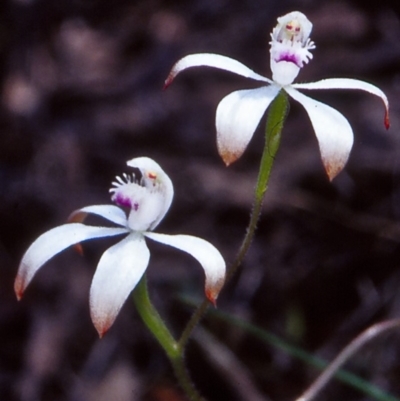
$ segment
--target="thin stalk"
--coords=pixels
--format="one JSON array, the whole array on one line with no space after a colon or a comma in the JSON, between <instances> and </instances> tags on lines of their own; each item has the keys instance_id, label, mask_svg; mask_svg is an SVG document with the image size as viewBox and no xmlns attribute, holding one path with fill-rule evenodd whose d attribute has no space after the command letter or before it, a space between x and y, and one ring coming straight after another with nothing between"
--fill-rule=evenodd
<instances>
[{"instance_id":1,"label":"thin stalk","mask_svg":"<svg viewBox=\"0 0 400 401\"><path fill-rule=\"evenodd\" d=\"M342 351L328 366L318 378L312 384L296 401L309 401L316 397L321 390L326 386L341 366L363 346L376 337L384 333L400 326L400 319L395 319L375 324L367 329L350 342Z\"/></svg>"},{"instance_id":2,"label":"thin stalk","mask_svg":"<svg viewBox=\"0 0 400 401\"><path fill-rule=\"evenodd\" d=\"M181 352L183 353L183 351L191 335L191 334L196 326L200 321L204 315L210 304L211 303L207 300L209 299L204 299L201 304L200 304L192 315L185 328L181 335L181 336L178 342L178 346Z\"/></svg>"},{"instance_id":3,"label":"thin stalk","mask_svg":"<svg viewBox=\"0 0 400 401\"><path fill-rule=\"evenodd\" d=\"M136 287L133 293L133 298L137 309L142 319L145 324L155 337L165 352L172 365L176 377L181 387L190 401L205 401L203 399L194 386L190 378L186 369L182 350L168 329L157 311L151 302L148 292L146 276L144 275Z\"/></svg>"},{"instance_id":4,"label":"thin stalk","mask_svg":"<svg viewBox=\"0 0 400 401\"><path fill-rule=\"evenodd\" d=\"M286 116L288 112L289 106L288 99L286 93L282 90L273 101L270 106L268 112L265 134L265 143L259 170L254 196L254 202L245 236L234 261L228 269L226 277L226 283L230 280L241 264L251 244L257 225L261 211L263 200L267 189L274 160L280 145L281 134ZM183 350L193 330L199 322L205 313L209 304L208 300L204 300L192 315L178 342L179 348Z\"/></svg>"},{"instance_id":5,"label":"thin stalk","mask_svg":"<svg viewBox=\"0 0 400 401\"><path fill-rule=\"evenodd\" d=\"M216 318L233 326L241 328L254 337L269 345L281 350L292 357L302 361L308 365L313 366L322 371L324 371L329 365L326 361L318 357L312 355L306 351L296 346L290 344L273 334L253 324L247 322L227 313L213 309L210 314L211 317ZM341 367L334 372L335 378L362 392L369 397L381 401L400 401L400 399L385 392L378 387L359 377L349 372L344 370ZM382 331L378 331L376 335L380 334L389 329L394 328L398 325L400 326L400 318L396 321L390 321L378 324L383 324ZM185 299L182 300L190 305L195 305L195 302ZM319 390L323 389L320 386Z\"/></svg>"}]
</instances>

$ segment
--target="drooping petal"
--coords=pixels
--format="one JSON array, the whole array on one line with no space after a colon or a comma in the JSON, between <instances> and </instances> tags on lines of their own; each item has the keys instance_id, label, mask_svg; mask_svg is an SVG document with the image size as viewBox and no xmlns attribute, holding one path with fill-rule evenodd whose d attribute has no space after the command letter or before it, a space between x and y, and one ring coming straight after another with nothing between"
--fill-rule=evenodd
<instances>
[{"instance_id":1,"label":"drooping petal","mask_svg":"<svg viewBox=\"0 0 400 401\"><path fill-rule=\"evenodd\" d=\"M224 283L226 267L224 259L218 250L210 243L200 238L187 235L169 235L150 232L146 232L144 235L153 240L176 248L188 253L198 260L204 270L206 279L205 286L205 292L208 299L215 305L219 293Z\"/></svg>"},{"instance_id":2,"label":"drooping petal","mask_svg":"<svg viewBox=\"0 0 400 401\"><path fill-rule=\"evenodd\" d=\"M385 108L385 114L384 123L387 130L390 126L389 115L389 105L388 100L384 92L377 87L369 83L362 81L354 79L342 78L333 78L331 79L326 79L315 82L307 83L303 83L293 84L292 87L298 89L312 90L317 89L351 89L362 90L377 96L380 97L384 104Z\"/></svg>"},{"instance_id":3,"label":"drooping petal","mask_svg":"<svg viewBox=\"0 0 400 401\"><path fill-rule=\"evenodd\" d=\"M301 104L306 109L314 129L319 145L323 164L330 180L332 180L344 167L348 159L353 143L353 131L348 121L343 115L333 108L323 103L319 102L304 95L292 88L284 88L290 96Z\"/></svg>"},{"instance_id":4,"label":"drooping petal","mask_svg":"<svg viewBox=\"0 0 400 401\"><path fill-rule=\"evenodd\" d=\"M228 165L235 161L242 155L254 133L265 111L281 89L274 84L269 86L265 86L256 89L235 91L225 97L219 104L216 113L217 144L219 153L226 165Z\"/></svg>"},{"instance_id":5,"label":"drooping petal","mask_svg":"<svg viewBox=\"0 0 400 401\"><path fill-rule=\"evenodd\" d=\"M125 227L127 226L127 219L126 215L124 211L118 207L113 205L92 205L76 210L69 216L68 221L71 222L83 222L85 219L88 213L95 214L116 224Z\"/></svg>"},{"instance_id":6,"label":"drooping petal","mask_svg":"<svg viewBox=\"0 0 400 401\"><path fill-rule=\"evenodd\" d=\"M205 66L212 67L228 71L242 76L248 78L269 83L273 83L271 80L256 73L243 64L236 60L222 55L209 53L200 53L198 54L192 54L184 57L177 62L172 68L164 84L164 89L166 89L180 72L188 68Z\"/></svg>"},{"instance_id":7,"label":"drooping petal","mask_svg":"<svg viewBox=\"0 0 400 401\"><path fill-rule=\"evenodd\" d=\"M128 233L127 229L121 228L114 228L87 226L79 223L70 223L54 228L46 232L40 236L33 242L24 255L21 261L14 286L17 298L21 299L23 293L35 274L41 266L58 253L72 245L86 240L103 237L113 236Z\"/></svg>"},{"instance_id":8,"label":"drooping petal","mask_svg":"<svg viewBox=\"0 0 400 401\"><path fill-rule=\"evenodd\" d=\"M138 233L131 233L127 237L104 252L100 260L94 275L90 291L90 310L93 323L101 338L112 325L125 301L140 279L145 271L148 265L150 254L142 235Z\"/></svg>"}]
</instances>

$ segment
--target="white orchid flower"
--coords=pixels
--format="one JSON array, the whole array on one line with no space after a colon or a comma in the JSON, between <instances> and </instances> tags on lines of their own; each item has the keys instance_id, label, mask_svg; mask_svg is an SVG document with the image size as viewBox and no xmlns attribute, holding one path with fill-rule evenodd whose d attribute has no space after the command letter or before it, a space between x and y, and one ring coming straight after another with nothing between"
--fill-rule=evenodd
<instances>
[{"instance_id":1,"label":"white orchid flower","mask_svg":"<svg viewBox=\"0 0 400 401\"><path fill-rule=\"evenodd\" d=\"M179 60L173 67L165 83L164 89L169 86L178 73L188 68L200 66L214 67L268 84L259 88L247 90L236 91L228 95L219 103L216 113L217 145L219 153L227 166L235 161L242 155L254 133L265 111L281 90L285 92L304 107L310 119L318 141L323 163L330 181L342 170L348 159L353 142L353 131L347 119L340 112L325 104L317 101L300 93L297 89L307 90L320 89L354 89L363 90L381 98L386 110L384 124L389 129L389 107L386 95L376 86L359 80L342 78L338 79L326 79L310 83L292 84L301 69L313 57L310 51L316 47L309 37L312 29L312 25L305 15L296 11L279 18L277 26L273 30L271 35L270 64L273 80L263 77L236 60L221 55L204 53L189 55Z\"/></svg>"},{"instance_id":2,"label":"white orchid flower","mask_svg":"<svg viewBox=\"0 0 400 401\"><path fill-rule=\"evenodd\" d=\"M203 267L205 274L205 294L214 305L224 282L225 274L225 263L219 251L208 242L197 237L186 235L169 235L151 232L161 221L171 205L174 190L171 180L156 162L146 157L139 157L127 162L128 166L133 167L136 171L130 176L124 173L123 178L117 177L111 189L112 199L116 204L129 209L128 217L122 208L112 205L98 205L88 206L73 212L70 217L71 223L59 226L48 231L35 240L23 256L15 282L15 290L18 300L22 297L23 293L35 274L49 259L70 246L91 239L126 234L125 238L105 251L98 264L90 289L90 310L93 323L101 338L109 328L110 328L124 303L143 275L149 263L150 254L145 242L146 238L177 248L192 255ZM100 216L120 227L104 227L81 224L88 213Z\"/></svg>"}]
</instances>

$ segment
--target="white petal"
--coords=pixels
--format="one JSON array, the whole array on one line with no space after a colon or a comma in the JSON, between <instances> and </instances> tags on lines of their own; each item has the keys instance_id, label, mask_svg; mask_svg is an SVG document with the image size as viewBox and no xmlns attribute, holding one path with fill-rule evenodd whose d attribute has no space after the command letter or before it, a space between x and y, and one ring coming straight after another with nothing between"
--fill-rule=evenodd
<instances>
[{"instance_id":1,"label":"white petal","mask_svg":"<svg viewBox=\"0 0 400 401\"><path fill-rule=\"evenodd\" d=\"M24 255L21 261L14 286L15 291L18 299L21 298L25 289L39 268L51 258L63 250L74 244L87 240L102 237L113 236L127 233L127 230L122 228L112 228L88 226L78 223L70 223L54 228L46 232L40 236L33 242Z\"/></svg>"},{"instance_id":2,"label":"white petal","mask_svg":"<svg viewBox=\"0 0 400 401\"><path fill-rule=\"evenodd\" d=\"M226 164L229 165L240 157L246 148L256 129L265 111L281 89L275 85L270 85L255 89L235 91L224 98L219 104L216 113L217 144L219 153Z\"/></svg>"},{"instance_id":3,"label":"white petal","mask_svg":"<svg viewBox=\"0 0 400 401\"><path fill-rule=\"evenodd\" d=\"M387 129L389 126L389 105L388 100L384 92L377 87L373 85L363 81L353 79L341 78L336 78L332 79L326 79L315 82L298 84L293 84L292 87L299 89L311 89L309 90L318 89L351 89L362 90L377 96L380 97L384 104L385 108L385 116L384 123Z\"/></svg>"},{"instance_id":4,"label":"white petal","mask_svg":"<svg viewBox=\"0 0 400 401\"><path fill-rule=\"evenodd\" d=\"M243 64L236 60L228 57L217 54L205 53L199 53L186 56L181 59L173 66L169 75L165 82L164 88L168 87L172 82L176 75L187 68L205 66L217 68L231 72L242 76L248 78L269 83L273 83L271 80L256 73Z\"/></svg>"},{"instance_id":5,"label":"white petal","mask_svg":"<svg viewBox=\"0 0 400 401\"><path fill-rule=\"evenodd\" d=\"M131 233L128 237L111 247L102 255L93 278L90 293L90 308L92 320L101 338L109 328L110 328L118 314L125 301L144 273L148 265L150 254L142 235L137 233Z\"/></svg>"},{"instance_id":6,"label":"white petal","mask_svg":"<svg viewBox=\"0 0 400 401\"><path fill-rule=\"evenodd\" d=\"M289 86L286 90L291 97L303 105L309 116L319 143L320 150L323 163L329 178L331 180L343 169L348 159L353 142L353 134L351 126L345 117L335 109L323 103L319 102L304 95Z\"/></svg>"},{"instance_id":7,"label":"white petal","mask_svg":"<svg viewBox=\"0 0 400 401\"><path fill-rule=\"evenodd\" d=\"M205 286L205 292L208 299L215 304L216 299L224 283L226 267L224 259L218 250L210 243L200 238L187 235L168 235L149 232L144 233L144 235L153 240L176 248L188 253L198 260L204 270L206 279Z\"/></svg>"},{"instance_id":8,"label":"white petal","mask_svg":"<svg viewBox=\"0 0 400 401\"><path fill-rule=\"evenodd\" d=\"M124 211L118 207L113 205L92 205L76 210L69 216L68 221L73 222L83 222L86 217L88 213L95 214L108 220L118 225L125 227L127 226L127 219L126 215Z\"/></svg>"}]
</instances>

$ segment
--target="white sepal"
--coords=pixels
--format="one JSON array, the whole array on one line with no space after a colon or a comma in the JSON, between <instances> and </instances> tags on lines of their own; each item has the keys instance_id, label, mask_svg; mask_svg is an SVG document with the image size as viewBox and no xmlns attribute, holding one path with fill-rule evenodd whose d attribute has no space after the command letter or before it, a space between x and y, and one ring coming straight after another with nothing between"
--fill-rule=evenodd
<instances>
[{"instance_id":1,"label":"white sepal","mask_svg":"<svg viewBox=\"0 0 400 401\"><path fill-rule=\"evenodd\" d=\"M148 265L150 254L142 235L137 233L131 233L125 238L105 251L100 260L94 275L90 291L90 310L93 323L100 337L104 335L113 323L124 303L143 275Z\"/></svg>"},{"instance_id":2,"label":"white sepal","mask_svg":"<svg viewBox=\"0 0 400 401\"><path fill-rule=\"evenodd\" d=\"M389 105L388 100L384 92L374 85L360 80L345 78L331 78L309 83L303 83L293 84L292 87L298 89L306 90L329 89L345 89L362 90L374 95L380 97L385 107L385 116L384 123L386 128L388 129L390 125L389 118Z\"/></svg>"},{"instance_id":3,"label":"white sepal","mask_svg":"<svg viewBox=\"0 0 400 401\"><path fill-rule=\"evenodd\" d=\"M217 144L219 153L227 166L237 160L245 150L266 110L281 89L275 85L271 85L255 89L235 91L225 97L219 104L216 113Z\"/></svg>"},{"instance_id":4,"label":"white sepal","mask_svg":"<svg viewBox=\"0 0 400 401\"><path fill-rule=\"evenodd\" d=\"M204 270L206 279L205 286L205 292L208 299L214 304L223 285L225 280L226 264L220 252L209 242L197 237L186 235L170 235L146 232L144 235L153 240L176 248L188 253L198 260Z\"/></svg>"},{"instance_id":5,"label":"white sepal","mask_svg":"<svg viewBox=\"0 0 400 401\"><path fill-rule=\"evenodd\" d=\"M178 73L188 68L205 66L208 67L212 67L228 71L245 77L264 82L271 83L273 82L271 80L256 73L245 65L234 59L217 54L207 53L200 53L196 54L192 54L184 57L177 62L172 68L165 82L164 88L168 87L172 82Z\"/></svg>"},{"instance_id":6,"label":"white sepal","mask_svg":"<svg viewBox=\"0 0 400 401\"><path fill-rule=\"evenodd\" d=\"M18 299L21 298L25 289L39 268L55 255L72 245L79 243L86 240L102 237L119 235L129 232L124 228L115 228L88 226L78 223L72 223L56 227L46 232L40 236L33 242L24 255L21 261L14 286L15 291Z\"/></svg>"},{"instance_id":7,"label":"white sepal","mask_svg":"<svg viewBox=\"0 0 400 401\"><path fill-rule=\"evenodd\" d=\"M302 104L308 114L315 132L319 145L322 160L329 179L332 180L344 167L348 159L353 143L353 131L348 121L343 115L333 108L323 103L319 102L304 95L292 88L286 88L287 93L295 100Z\"/></svg>"}]
</instances>

